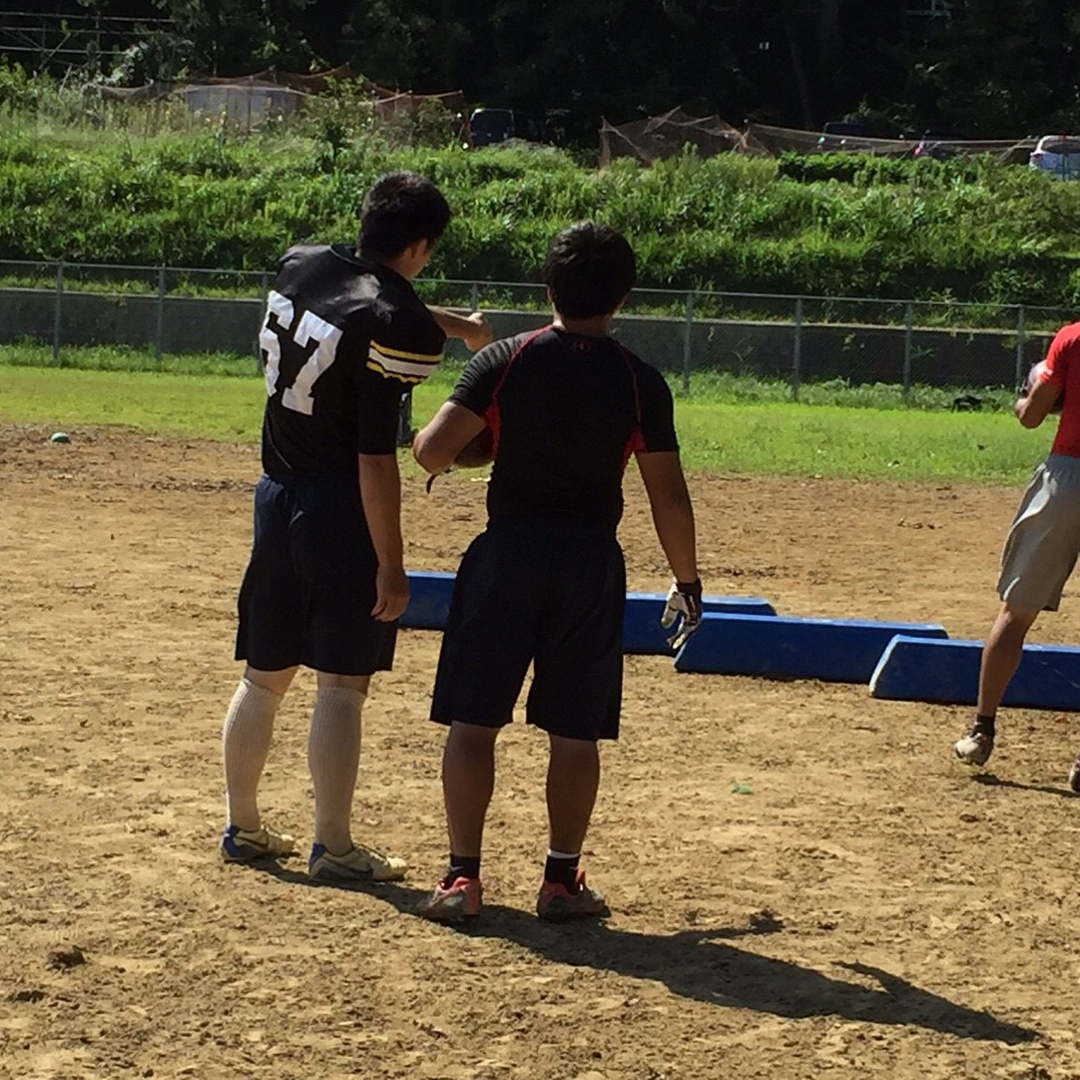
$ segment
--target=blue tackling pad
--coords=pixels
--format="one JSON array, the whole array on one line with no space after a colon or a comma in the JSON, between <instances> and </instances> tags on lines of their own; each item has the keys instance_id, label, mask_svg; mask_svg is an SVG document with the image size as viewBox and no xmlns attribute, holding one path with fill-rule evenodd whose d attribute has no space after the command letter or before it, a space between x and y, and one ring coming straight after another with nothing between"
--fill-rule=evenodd
<instances>
[{"instance_id":1,"label":"blue tackling pad","mask_svg":"<svg viewBox=\"0 0 1080 1080\"><path fill-rule=\"evenodd\" d=\"M672 650L666 640L673 635L675 628L662 629L659 622L666 600L666 594L627 592L623 629L624 652L631 654L658 655L672 655ZM737 597L703 596L703 613L743 614L773 617L776 613L772 605L764 599L755 597Z\"/></svg>"},{"instance_id":2,"label":"blue tackling pad","mask_svg":"<svg viewBox=\"0 0 1080 1080\"><path fill-rule=\"evenodd\" d=\"M870 691L876 698L972 705L976 703L982 642L963 640L933 641L898 634L889 644L870 680ZM1080 648L1048 645L1024 645L1018 670L1006 688L1002 702L1004 706L1072 711L1080 711Z\"/></svg>"},{"instance_id":3,"label":"blue tackling pad","mask_svg":"<svg viewBox=\"0 0 1080 1080\"><path fill-rule=\"evenodd\" d=\"M890 640L901 634L916 638L948 638L945 629L937 624L917 624L851 620L706 614L697 632L691 636L675 658L675 669L684 672L799 678L867 684Z\"/></svg>"},{"instance_id":4,"label":"blue tackling pad","mask_svg":"<svg viewBox=\"0 0 1080 1080\"><path fill-rule=\"evenodd\" d=\"M443 630L447 620L456 574L448 572L429 572L407 571L410 593L409 603L399 620L399 626L411 629L422 629Z\"/></svg>"},{"instance_id":5,"label":"blue tackling pad","mask_svg":"<svg viewBox=\"0 0 1080 1080\"><path fill-rule=\"evenodd\" d=\"M446 624L456 575L448 572L430 572L408 571L410 600L398 623L402 628L443 630ZM630 592L627 596L624 618L624 648L626 653L672 655L666 640L674 633L674 628L664 629L659 624L667 594ZM703 600L703 611L766 616L775 616L775 609L763 598L705 596Z\"/></svg>"}]
</instances>

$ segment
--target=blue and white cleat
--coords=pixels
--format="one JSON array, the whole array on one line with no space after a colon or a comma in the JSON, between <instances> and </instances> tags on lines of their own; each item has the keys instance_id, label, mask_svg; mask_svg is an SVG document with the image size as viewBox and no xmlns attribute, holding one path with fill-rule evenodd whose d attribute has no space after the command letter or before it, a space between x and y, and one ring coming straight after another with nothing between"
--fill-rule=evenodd
<instances>
[{"instance_id":1,"label":"blue and white cleat","mask_svg":"<svg viewBox=\"0 0 1080 1080\"><path fill-rule=\"evenodd\" d=\"M249 862L264 859L272 859L297 854L295 838L288 834L280 833L265 827L252 831L241 830L237 825L228 825L223 833L220 844L220 852L222 860L227 863Z\"/></svg>"},{"instance_id":2,"label":"blue and white cleat","mask_svg":"<svg viewBox=\"0 0 1080 1080\"><path fill-rule=\"evenodd\" d=\"M308 875L314 880L329 882L386 882L403 880L407 871L407 862L401 858L384 854L375 850L356 844L347 852L341 855L332 854L323 844L314 844L309 858Z\"/></svg>"}]
</instances>

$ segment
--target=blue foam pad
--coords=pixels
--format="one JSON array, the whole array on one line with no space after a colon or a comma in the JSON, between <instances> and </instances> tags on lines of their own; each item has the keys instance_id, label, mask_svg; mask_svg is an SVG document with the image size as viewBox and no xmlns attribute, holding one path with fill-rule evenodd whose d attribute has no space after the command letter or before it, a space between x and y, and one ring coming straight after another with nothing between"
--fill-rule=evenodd
<instances>
[{"instance_id":1,"label":"blue foam pad","mask_svg":"<svg viewBox=\"0 0 1080 1080\"><path fill-rule=\"evenodd\" d=\"M410 600L398 623L403 628L441 630L445 628L456 574L445 572L427 572L409 571ZM667 594L629 592L627 598L624 620L624 650L629 653L654 654L671 654L666 640L673 631L660 628L659 620ZM775 614L774 608L764 599L752 597L703 597L703 609L707 612L743 613L770 616Z\"/></svg>"},{"instance_id":2,"label":"blue foam pad","mask_svg":"<svg viewBox=\"0 0 1080 1080\"><path fill-rule=\"evenodd\" d=\"M915 637L947 638L946 630L941 625L896 623L872 621L706 614L698 630L675 657L676 671L789 677L867 683L888 643L899 634Z\"/></svg>"},{"instance_id":3,"label":"blue foam pad","mask_svg":"<svg viewBox=\"0 0 1080 1080\"><path fill-rule=\"evenodd\" d=\"M871 694L879 698L973 705L976 701L982 642L965 640L931 641L899 635L887 647L870 681ZM1080 648L1048 645L1025 645L1017 672L1007 686L1003 699L1005 706L1080 711Z\"/></svg>"},{"instance_id":4,"label":"blue foam pad","mask_svg":"<svg viewBox=\"0 0 1080 1080\"><path fill-rule=\"evenodd\" d=\"M659 621L666 599L666 594L652 593L627 592L623 629L624 653L655 655L670 655L672 651L666 641L674 631L660 627ZM755 597L739 597L705 596L703 600L703 612L710 613L747 614L762 616L775 616L775 609L767 600Z\"/></svg>"},{"instance_id":5,"label":"blue foam pad","mask_svg":"<svg viewBox=\"0 0 1080 1080\"><path fill-rule=\"evenodd\" d=\"M425 572L407 571L410 593L409 602L399 621L399 625L404 628L441 630L445 628L456 574L447 572Z\"/></svg>"}]
</instances>

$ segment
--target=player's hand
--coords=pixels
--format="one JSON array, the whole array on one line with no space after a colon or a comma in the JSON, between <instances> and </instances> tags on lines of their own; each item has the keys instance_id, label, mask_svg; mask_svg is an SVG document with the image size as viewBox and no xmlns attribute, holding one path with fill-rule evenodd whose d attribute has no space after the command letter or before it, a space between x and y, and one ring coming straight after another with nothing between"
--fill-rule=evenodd
<instances>
[{"instance_id":1,"label":"player's hand","mask_svg":"<svg viewBox=\"0 0 1080 1080\"><path fill-rule=\"evenodd\" d=\"M387 568L379 565L376 575L376 588L377 596L376 603L371 613L376 620L389 622L398 619L407 606L409 598L409 587L407 577L402 567Z\"/></svg>"},{"instance_id":2,"label":"player's hand","mask_svg":"<svg viewBox=\"0 0 1080 1080\"><path fill-rule=\"evenodd\" d=\"M664 610L660 620L661 626L666 629L675 626L675 631L668 641L669 647L678 650L699 627L702 614L702 586L699 578L691 583L673 582L668 594Z\"/></svg>"},{"instance_id":3,"label":"player's hand","mask_svg":"<svg viewBox=\"0 0 1080 1080\"><path fill-rule=\"evenodd\" d=\"M468 349L475 352L489 344L493 337L492 329L485 316L482 312L474 312L467 317L467 321L475 325L475 330L470 330L463 338L463 342Z\"/></svg>"}]
</instances>

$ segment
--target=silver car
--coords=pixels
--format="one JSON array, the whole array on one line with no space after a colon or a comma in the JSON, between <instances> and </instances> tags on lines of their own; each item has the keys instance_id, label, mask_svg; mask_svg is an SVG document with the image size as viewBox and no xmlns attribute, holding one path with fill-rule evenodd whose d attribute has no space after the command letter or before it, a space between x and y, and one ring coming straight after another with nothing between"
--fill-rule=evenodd
<instances>
[{"instance_id":1,"label":"silver car","mask_svg":"<svg viewBox=\"0 0 1080 1080\"><path fill-rule=\"evenodd\" d=\"M1048 135L1040 138L1029 158L1030 167L1042 171L1055 178L1069 180L1080 179L1080 136Z\"/></svg>"}]
</instances>

